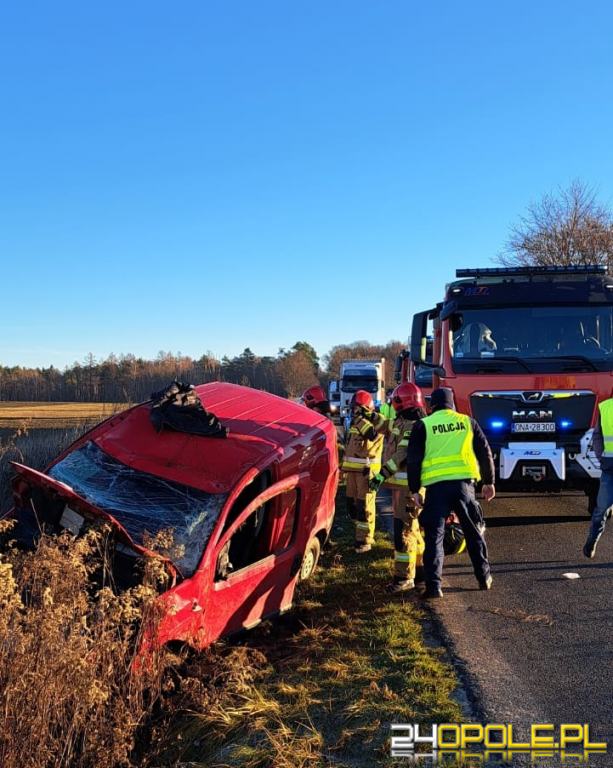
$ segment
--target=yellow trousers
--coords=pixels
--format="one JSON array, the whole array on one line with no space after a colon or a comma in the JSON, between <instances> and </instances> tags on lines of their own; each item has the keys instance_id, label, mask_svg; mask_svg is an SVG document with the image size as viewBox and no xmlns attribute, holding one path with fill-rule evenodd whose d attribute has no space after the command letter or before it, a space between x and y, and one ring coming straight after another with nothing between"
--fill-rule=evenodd
<instances>
[{"instance_id":1,"label":"yellow trousers","mask_svg":"<svg viewBox=\"0 0 613 768\"><path fill-rule=\"evenodd\" d=\"M398 580L411 580L415 578L416 566L423 566L423 554L425 545L417 517L418 511L413 505L409 490L394 488L392 492L392 500L394 531L394 578Z\"/></svg>"},{"instance_id":2,"label":"yellow trousers","mask_svg":"<svg viewBox=\"0 0 613 768\"><path fill-rule=\"evenodd\" d=\"M374 540L376 509L375 501L376 493L369 490L368 486L370 477L357 472L346 472L346 493L349 505L350 513L355 523L355 544L372 544Z\"/></svg>"}]
</instances>

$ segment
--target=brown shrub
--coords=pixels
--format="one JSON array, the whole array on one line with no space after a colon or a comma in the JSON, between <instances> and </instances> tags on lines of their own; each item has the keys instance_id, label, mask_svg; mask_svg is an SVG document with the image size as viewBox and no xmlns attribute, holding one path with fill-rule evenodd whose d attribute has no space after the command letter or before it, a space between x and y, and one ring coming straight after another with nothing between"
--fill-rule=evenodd
<instances>
[{"instance_id":1,"label":"brown shrub","mask_svg":"<svg viewBox=\"0 0 613 768\"><path fill-rule=\"evenodd\" d=\"M79 540L66 533L58 537L42 536L34 552L21 552L9 545L0 556L0 764L6 768L56 766L133 766L139 728L144 728L160 697L162 674L168 659L167 651L158 651L135 671L134 661L143 632L155 621L155 589L145 572L142 584L118 595L108 587L92 587L91 576L103 567L109 529L91 530ZM0 523L6 536L7 523Z\"/></svg>"}]
</instances>

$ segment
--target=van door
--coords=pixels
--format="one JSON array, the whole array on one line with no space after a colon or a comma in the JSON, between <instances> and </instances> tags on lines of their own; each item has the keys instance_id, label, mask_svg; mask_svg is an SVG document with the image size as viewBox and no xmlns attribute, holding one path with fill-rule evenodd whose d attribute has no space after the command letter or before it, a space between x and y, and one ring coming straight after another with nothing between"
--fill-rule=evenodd
<instances>
[{"instance_id":1,"label":"van door","mask_svg":"<svg viewBox=\"0 0 613 768\"><path fill-rule=\"evenodd\" d=\"M253 626L266 617L290 607L303 553L297 548L297 535L300 510L300 475L295 475L271 486L255 498L220 537L215 547L211 578L205 606L205 619L210 643L220 637Z\"/></svg>"}]
</instances>

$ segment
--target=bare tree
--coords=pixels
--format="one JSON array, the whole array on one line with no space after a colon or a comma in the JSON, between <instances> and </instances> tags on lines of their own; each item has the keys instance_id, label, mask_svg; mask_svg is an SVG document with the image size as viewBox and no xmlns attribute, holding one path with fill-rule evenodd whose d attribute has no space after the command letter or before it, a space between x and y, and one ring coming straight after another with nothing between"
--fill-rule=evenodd
<instances>
[{"instance_id":1,"label":"bare tree","mask_svg":"<svg viewBox=\"0 0 613 768\"><path fill-rule=\"evenodd\" d=\"M498 257L498 261L506 266L566 266L571 264L594 265L613 265L613 215L611 210L597 201L594 190L579 180L574 180L566 189L560 188L556 194L546 194L540 201L530 204L526 213L511 230L504 250Z\"/></svg>"},{"instance_id":2,"label":"bare tree","mask_svg":"<svg viewBox=\"0 0 613 768\"><path fill-rule=\"evenodd\" d=\"M340 344L335 346L325 355L323 361L327 371L321 375L323 381L339 377L341 363L348 359L369 359L386 357L386 368L385 375L387 388L394 386L394 368L396 357L406 346L402 341L390 340L386 345L373 345L364 339L347 344Z\"/></svg>"},{"instance_id":3,"label":"bare tree","mask_svg":"<svg viewBox=\"0 0 613 768\"><path fill-rule=\"evenodd\" d=\"M307 387L318 383L313 366L313 361L311 355L303 349L297 349L284 354L278 359L277 366L277 370L288 397L296 397L302 393Z\"/></svg>"}]
</instances>

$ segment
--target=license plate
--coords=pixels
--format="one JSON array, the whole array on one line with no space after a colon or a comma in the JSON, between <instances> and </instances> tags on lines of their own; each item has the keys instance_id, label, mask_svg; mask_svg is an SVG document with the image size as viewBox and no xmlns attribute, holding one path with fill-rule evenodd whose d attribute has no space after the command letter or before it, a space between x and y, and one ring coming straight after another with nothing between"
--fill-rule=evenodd
<instances>
[{"instance_id":1,"label":"license plate","mask_svg":"<svg viewBox=\"0 0 613 768\"><path fill-rule=\"evenodd\" d=\"M512 432L555 432L556 428L555 422L542 422L540 423L516 423L512 424Z\"/></svg>"},{"instance_id":2,"label":"license plate","mask_svg":"<svg viewBox=\"0 0 613 768\"><path fill-rule=\"evenodd\" d=\"M61 527L69 531L75 535L78 535L84 522L84 517L68 507L65 507L59 522Z\"/></svg>"}]
</instances>

